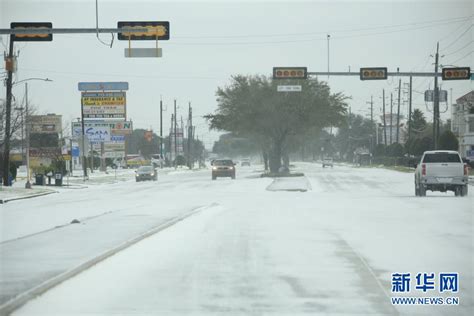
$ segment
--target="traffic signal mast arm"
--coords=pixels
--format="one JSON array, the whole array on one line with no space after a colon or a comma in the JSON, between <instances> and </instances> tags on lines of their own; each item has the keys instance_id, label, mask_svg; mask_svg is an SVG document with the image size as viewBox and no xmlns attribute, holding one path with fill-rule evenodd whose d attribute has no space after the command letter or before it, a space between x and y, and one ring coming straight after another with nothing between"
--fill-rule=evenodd
<instances>
[{"instance_id":1,"label":"traffic signal mast arm","mask_svg":"<svg viewBox=\"0 0 474 316\"><path fill-rule=\"evenodd\" d=\"M158 32L158 30L153 30L147 27L124 27L122 28L64 28L18 28L10 29L12 28L4 29L0 29L0 35L3 34L68 34L91 33L125 33L125 32L134 34L139 32L149 34L150 31L152 35L157 35L153 32Z\"/></svg>"},{"instance_id":2,"label":"traffic signal mast arm","mask_svg":"<svg viewBox=\"0 0 474 316\"><path fill-rule=\"evenodd\" d=\"M436 76L441 77L441 73L436 74L433 72L387 72L387 76L404 76L408 77L412 76L413 77L432 77ZM326 75L335 76L360 76L360 72L307 72L308 76L328 76Z\"/></svg>"}]
</instances>

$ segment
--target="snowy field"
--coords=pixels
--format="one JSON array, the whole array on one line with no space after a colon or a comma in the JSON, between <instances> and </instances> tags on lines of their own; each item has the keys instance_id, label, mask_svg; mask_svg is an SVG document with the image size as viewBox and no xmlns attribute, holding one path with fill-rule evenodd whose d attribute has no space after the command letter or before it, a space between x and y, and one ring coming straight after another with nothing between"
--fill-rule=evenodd
<instances>
[{"instance_id":1,"label":"snowy field","mask_svg":"<svg viewBox=\"0 0 474 316\"><path fill-rule=\"evenodd\" d=\"M210 171L167 171L160 174L157 182L135 183L131 173L128 181L92 186L79 190L65 190L57 194L21 201L13 201L0 207L1 232L0 255L0 304L31 288L169 220L199 210L191 216L124 250L48 291L16 311L13 315L280 315L320 314L367 315L470 315L474 314L473 289L473 200L474 186L470 187L470 197L460 198L451 193L429 193L426 198L414 197L413 174L373 168L355 168L344 166L323 169L319 164L299 163L295 171L306 173L304 180L279 181L272 185L272 179L259 177L255 167L237 168L237 180L223 179L211 181ZM459 306L393 306L389 297L401 295L392 292L392 273L411 273L413 283L417 272L459 272ZM412 291L407 296L445 297L446 293ZM300 190L303 182L307 192L289 191L294 184ZM76 218L81 224L68 224Z\"/></svg>"}]
</instances>

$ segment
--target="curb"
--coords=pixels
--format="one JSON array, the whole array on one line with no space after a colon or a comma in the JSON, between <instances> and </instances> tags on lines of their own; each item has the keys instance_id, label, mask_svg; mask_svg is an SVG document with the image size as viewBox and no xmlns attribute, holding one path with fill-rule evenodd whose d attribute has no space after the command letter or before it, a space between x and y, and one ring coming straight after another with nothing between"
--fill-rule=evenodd
<instances>
[{"instance_id":1,"label":"curb","mask_svg":"<svg viewBox=\"0 0 474 316\"><path fill-rule=\"evenodd\" d=\"M10 198L0 199L0 204L4 204L11 201L27 199L32 198L38 197L55 193L59 193L56 191L49 191L51 192L46 192L29 195L25 196L15 197Z\"/></svg>"},{"instance_id":2,"label":"curb","mask_svg":"<svg viewBox=\"0 0 474 316\"><path fill-rule=\"evenodd\" d=\"M0 316L7 316L17 309L38 296L43 294L52 288L69 279L75 276L106 259L144 239L153 235L189 217L202 211L202 210L218 205L215 203L202 207L198 207L183 215L179 216L159 225L132 239L123 243L120 245L107 251L100 255L83 263L68 271L64 272L41 284L21 294L0 306Z\"/></svg>"}]
</instances>

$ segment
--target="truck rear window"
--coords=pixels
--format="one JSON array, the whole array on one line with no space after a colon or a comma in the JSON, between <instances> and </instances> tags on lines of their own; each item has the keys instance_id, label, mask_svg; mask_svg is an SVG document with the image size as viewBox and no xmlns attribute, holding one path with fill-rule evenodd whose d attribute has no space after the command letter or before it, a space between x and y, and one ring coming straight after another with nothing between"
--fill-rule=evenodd
<instances>
[{"instance_id":1,"label":"truck rear window","mask_svg":"<svg viewBox=\"0 0 474 316\"><path fill-rule=\"evenodd\" d=\"M423 161L423 163L459 163L462 161L461 160L458 154L452 153L428 153L430 154L425 154Z\"/></svg>"}]
</instances>

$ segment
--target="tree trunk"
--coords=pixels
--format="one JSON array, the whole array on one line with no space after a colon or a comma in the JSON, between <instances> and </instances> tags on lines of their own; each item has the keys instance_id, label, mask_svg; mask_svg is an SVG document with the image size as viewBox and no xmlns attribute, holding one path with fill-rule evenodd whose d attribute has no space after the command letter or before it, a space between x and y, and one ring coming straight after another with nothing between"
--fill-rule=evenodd
<instances>
[{"instance_id":1,"label":"tree trunk","mask_svg":"<svg viewBox=\"0 0 474 316\"><path fill-rule=\"evenodd\" d=\"M274 144L270 150L269 161L270 172L273 173L278 173L281 166L282 149L281 151L282 146L281 142L275 141L274 140Z\"/></svg>"},{"instance_id":2,"label":"tree trunk","mask_svg":"<svg viewBox=\"0 0 474 316\"><path fill-rule=\"evenodd\" d=\"M263 149L262 154L264 165L264 170L267 171L268 171L269 165L268 153L265 149L264 151Z\"/></svg>"}]
</instances>

